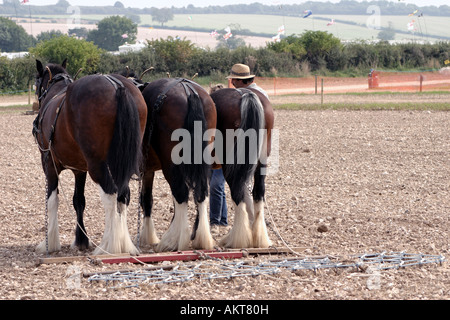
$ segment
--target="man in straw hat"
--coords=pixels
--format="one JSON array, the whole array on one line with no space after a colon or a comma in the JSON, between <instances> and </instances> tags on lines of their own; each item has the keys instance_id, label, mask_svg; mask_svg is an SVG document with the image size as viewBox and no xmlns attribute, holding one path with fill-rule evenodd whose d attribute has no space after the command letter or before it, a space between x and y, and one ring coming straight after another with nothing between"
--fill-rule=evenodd
<instances>
[{"instance_id":1,"label":"man in straw hat","mask_svg":"<svg viewBox=\"0 0 450 320\"><path fill-rule=\"evenodd\" d=\"M227 226L227 209L225 189L225 181L222 169L212 170L210 182L210 223L213 231L216 226ZM254 83L254 77L256 76L251 74L249 66L242 64L235 64L232 68L229 76L226 78L232 81L231 82L235 88L243 88L256 89L265 95L269 99L268 94L261 88Z\"/></svg>"},{"instance_id":2,"label":"man in straw hat","mask_svg":"<svg viewBox=\"0 0 450 320\"><path fill-rule=\"evenodd\" d=\"M231 80L231 82L235 88L244 88L255 89L259 91L265 95L269 99L268 94L261 88L254 83L254 77L256 76L251 74L249 66L242 64L235 64L232 68L230 74L227 78Z\"/></svg>"}]
</instances>

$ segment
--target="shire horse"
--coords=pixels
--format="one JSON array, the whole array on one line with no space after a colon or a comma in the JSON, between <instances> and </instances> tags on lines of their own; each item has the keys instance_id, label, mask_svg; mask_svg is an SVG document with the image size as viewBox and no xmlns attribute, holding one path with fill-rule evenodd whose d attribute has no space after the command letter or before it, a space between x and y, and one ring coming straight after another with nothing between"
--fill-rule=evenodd
<instances>
[{"instance_id":1,"label":"shire horse","mask_svg":"<svg viewBox=\"0 0 450 320\"><path fill-rule=\"evenodd\" d=\"M142 176L141 203L144 213L142 228L139 235L140 245L157 245L155 250L159 252L166 251L180 251L188 249L192 239L192 247L198 249L213 249L214 243L210 231L208 209L208 184L211 163L205 155L212 154L212 145L216 124L216 112L214 103L207 91L193 81L182 78L162 78L146 84L142 93L148 108L146 129L143 142L143 150L144 162ZM151 216L153 199L152 193L154 176L157 170L162 170L164 176L170 187L174 205L174 215L169 227L159 241ZM191 189L196 207L197 213L192 233L189 232L188 207L189 194Z\"/></svg>"},{"instance_id":2,"label":"shire horse","mask_svg":"<svg viewBox=\"0 0 450 320\"><path fill-rule=\"evenodd\" d=\"M272 131L274 123L274 115L271 103L261 92L255 89L243 89L225 88L218 90L211 90L211 96L216 105L217 115L217 128L214 150L219 163L214 164L213 168L222 167L225 179L230 189L235 215L233 226L229 232L220 242L220 246L234 248L244 248L253 247L266 248L270 246L271 242L268 236L264 215L265 178L267 167L267 158L270 154ZM247 187L253 176L252 200ZM218 136L223 137L223 143L218 143ZM217 157L217 153L223 157Z\"/></svg>"},{"instance_id":3,"label":"shire horse","mask_svg":"<svg viewBox=\"0 0 450 320\"><path fill-rule=\"evenodd\" d=\"M41 152L41 160L47 183L46 206L48 217L48 225L46 239L36 247L38 252L52 252L61 250L57 217L58 203L58 182L61 171L69 168L75 176L75 187L73 203L78 218L73 246L85 251L90 245L83 222L83 214L85 207L84 191L87 173L98 186L100 197L105 209L105 231L100 245L94 250L94 254L115 253L124 253L137 254L138 250L131 240L127 226L127 209L130 199L129 179L135 174L139 174L142 155L142 140L146 124L147 108L140 91L134 85L131 81L120 75L92 75L73 81L66 70L66 59L61 65L49 64L44 67L40 61L36 60L37 71L36 82L36 93L39 98L39 112L33 124L33 134Z\"/></svg>"}]
</instances>

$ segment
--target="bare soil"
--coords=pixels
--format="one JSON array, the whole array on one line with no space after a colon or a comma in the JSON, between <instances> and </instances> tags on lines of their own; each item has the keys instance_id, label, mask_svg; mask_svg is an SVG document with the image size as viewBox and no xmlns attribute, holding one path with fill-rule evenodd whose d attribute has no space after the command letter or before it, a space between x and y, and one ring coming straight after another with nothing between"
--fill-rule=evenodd
<instances>
[{"instance_id":1,"label":"bare soil","mask_svg":"<svg viewBox=\"0 0 450 320\"><path fill-rule=\"evenodd\" d=\"M365 253L396 252L420 253L449 256L450 168L450 112L412 111L279 111L275 113L276 127L279 131L279 167L277 173L267 176L266 195L266 218L270 237L275 247L305 247L304 256L330 255L342 257ZM45 237L45 179L40 163L40 155L31 133L34 115L25 115L26 107L20 110L2 107L0 114L0 164L2 196L0 200L0 298L4 300L30 299L120 300L162 299L167 300L267 300L288 300L419 299L450 299L450 270L448 262L380 271L380 285L375 289L368 284L368 275L362 271L327 269L297 273L285 271L273 276L244 277L227 280L194 280L182 284L144 285L134 288L113 290L100 283L90 282L80 274L121 269L139 269L139 264L99 265L84 261L62 264L37 265L38 256L33 249ZM73 178L70 171L61 174L59 223L63 251L50 257L87 255L91 252L79 252L69 248L74 236L75 214L72 208ZM89 178L86 190L87 202L85 224L93 243L99 243L103 233L104 216L97 189ZM174 210L168 186L160 173L156 179L154 214L156 227L160 237L169 225ZM131 184L133 198L128 219L130 232L135 237L137 228L137 181ZM73 269L80 271L78 287L71 285ZM217 241L227 230L221 229L213 235ZM194 217L194 206L190 204L191 225ZM233 210L230 205L229 222L233 223ZM264 260L275 257L261 256L252 259Z\"/></svg>"}]
</instances>

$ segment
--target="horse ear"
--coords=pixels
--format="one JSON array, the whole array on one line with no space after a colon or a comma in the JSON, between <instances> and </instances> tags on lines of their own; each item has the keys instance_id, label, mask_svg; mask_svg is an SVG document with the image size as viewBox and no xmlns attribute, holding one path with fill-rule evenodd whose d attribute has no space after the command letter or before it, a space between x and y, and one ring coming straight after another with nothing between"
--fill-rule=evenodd
<instances>
[{"instance_id":1,"label":"horse ear","mask_svg":"<svg viewBox=\"0 0 450 320\"><path fill-rule=\"evenodd\" d=\"M65 69L66 69L67 63L67 58L65 58L64 61L63 61L61 66Z\"/></svg>"},{"instance_id":2,"label":"horse ear","mask_svg":"<svg viewBox=\"0 0 450 320\"><path fill-rule=\"evenodd\" d=\"M42 61L40 61L36 59L36 67L40 77L41 76L43 75L43 66L41 62Z\"/></svg>"}]
</instances>

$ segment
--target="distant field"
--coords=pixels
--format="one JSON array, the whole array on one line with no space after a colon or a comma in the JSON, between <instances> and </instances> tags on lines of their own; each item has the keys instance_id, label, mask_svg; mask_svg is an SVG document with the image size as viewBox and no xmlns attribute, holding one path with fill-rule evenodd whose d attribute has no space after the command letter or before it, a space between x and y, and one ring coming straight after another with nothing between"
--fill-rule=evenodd
<instances>
[{"instance_id":1,"label":"distant field","mask_svg":"<svg viewBox=\"0 0 450 320\"><path fill-rule=\"evenodd\" d=\"M380 30L372 29L367 27L367 22L371 15L347 15L343 16L339 15L334 16L330 15L315 15L307 18L295 17L288 17L268 15L246 15L224 14L209 14L207 15L176 15L174 20L170 21L165 25L169 27L174 26L178 27L183 26L197 28L222 29L229 25L236 25L243 29L247 29L256 33L276 34L279 26L284 25L287 35L294 34L299 34L307 30L322 31L327 31L344 40L361 39L367 40L376 39ZM422 18L403 16L380 16L380 23L381 27L387 27L391 21L394 29L407 32L407 24L413 20L416 30L414 36L411 32L407 34L397 32L396 39L429 37L430 39L435 39L443 36L450 37L450 31L448 28L449 17L430 17ZM154 24L151 20L151 16L141 16L141 24ZM336 21L333 25L327 26L327 23L333 19ZM355 23L355 24L344 23L344 21Z\"/></svg>"},{"instance_id":2,"label":"distant field","mask_svg":"<svg viewBox=\"0 0 450 320\"><path fill-rule=\"evenodd\" d=\"M357 39L368 40L377 39L378 30L367 27L367 23L371 21L372 15L313 15L307 18L302 18L299 12L299 17L294 17L267 15L212 14L196 14L192 15L184 14L175 15L173 20L166 23L164 27L183 27L199 29L206 31L221 30L228 26L238 34L238 29L247 29L254 33L276 35L278 29L281 25L285 25L286 35L299 34L308 30L327 31L344 40L352 40ZM418 17L381 15L379 21L381 27L386 27L391 23L394 29L405 32L396 34L396 40L409 39L413 38L417 40L438 40L444 37L450 38L450 30L448 26L449 17L438 17L432 16ZM151 15L140 15L141 21L140 25L160 26L157 22L153 21ZM81 15L82 19L98 21L107 16L100 15ZM68 16L47 15L38 18L57 19L66 19ZM414 19L415 33L408 32L407 26ZM327 26L327 23L332 19L336 20L333 25Z\"/></svg>"}]
</instances>

